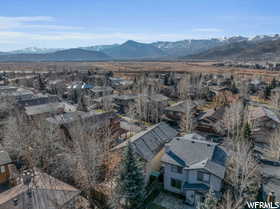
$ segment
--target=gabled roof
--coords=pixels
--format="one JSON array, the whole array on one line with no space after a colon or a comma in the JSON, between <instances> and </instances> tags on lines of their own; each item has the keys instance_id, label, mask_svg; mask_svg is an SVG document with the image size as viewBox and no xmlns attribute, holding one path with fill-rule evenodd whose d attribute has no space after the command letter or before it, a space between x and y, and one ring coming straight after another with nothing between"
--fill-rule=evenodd
<instances>
[{"instance_id":1,"label":"gabled roof","mask_svg":"<svg viewBox=\"0 0 280 209\"><path fill-rule=\"evenodd\" d=\"M214 122L215 122L222 119L225 111L225 107L218 107L220 108L216 108L210 109L206 111L201 114L200 115L198 119L199 120L210 120Z\"/></svg>"},{"instance_id":2,"label":"gabled roof","mask_svg":"<svg viewBox=\"0 0 280 209\"><path fill-rule=\"evenodd\" d=\"M65 105L66 104L62 103L58 102L60 103L51 103L39 105L29 106L25 107L25 110L26 114L31 116L34 115L42 114L47 113L55 113L53 114L62 113L64 111Z\"/></svg>"},{"instance_id":3,"label":"gabled roof","mask_svg":"<svg viewBox=\"0 0 280 209\"><path fill-rule=\"evenodd\" d=\"M16 103L24 107L30 106L41 105L52 103L56 103L61 101L60 100L59 97L52 95L37 95L30 98L21 100Z\"/></svg>"},{"instance_id":4,"label":"gabled roof","mask_svg":"<svg viewBox=\"0 0 280 209\"><path fill-rule=\"evenodd\" d=\"M265 107L260 106L258 107L254 107L250 106L249 109L249 116L250 120L255 120L263 117L267 117L274 121L278 123L280 123L280 120L276 113L275 113L271 110Z\"/></svg>"},{"instance_id":5,"label":"gabled roof","mask_svg":"<svg viewBox=\"0 0 280 209\"><path fill-rule=\"evenodd\" d=\"M146 130L140 132L121 144L114 148L114 149L118 149L127 146L129 140L131 142L137 154L142 158L147 161L152 160L157 153L163 148L165 143L167 143L173 138L177 135L177 131L162 121L161 123L155 125L151 127Z\"/></svg>"},{"instance_id":6,"label":"gabled roof","mask_svg":"<svg viewBox=\"0 0 280 209\"><path fill-rule=\"evenodd\" d=\"M179 112L184 113L188 110L187 109L186 107L187 103L186 101L183 101L176 103L164 109L168 111ZM196 106L192 104L192 105L191 109L192 108Z\"/></svg>"},{"instance_id":7,"label":"gabled roof","mask_svg":"<svg viewBox=\"0 0 280 209\"><path fill-rule=\"evenodd\" d=\"M69 124L73 123L77 121L87 121L87 120L91 121L96 121L103 122L105 118L111 118L115 117L115 114L112 112L99 112L92 110L93 111L85 112L80 111L72 112L67 112L62 114L56 115L52 117L49 117L46 119L49 123L59 125L65 124Z\"/></svg>"},{"instance_id":8,"label":"gabled roof","mask_svg":"<svg viewBox=\"0 0 280 209\"><path fill-rule=\"evenodd\" d=\"M94 92L105 92L114 91L112 90L114 89L109 86L96 86L92 88L91 91Z\"/></svg>"},{"instance_id":9,"label":"gabled roof","mask_svg":"<svg viewBox=\"0 0 280 209\"><path fill-rule=\"evenodd\" d=\"M172 164L183 167L186 169L203 169L223 179L225 172L225 165L226 153L215 143L205 141L205 138L197 134L189 134L182 137L178 137L174 138L171 142L166 145L166 152L160 161L167 163Z\"/></svg>"},{"instance_id":10,"label":"gabled roof","mask_svg":"<svg viewBox=\"0 0 280 209\"><path fill-rule=\"evenodd\" d=\"M80 194L80 191L73 187L50 176L44 173L39 172L35 170L35 174L30 183L31 184L24 184L23 182L16 186L0 194L0 208L3 209L49 209L54 209L62 207L68 203ZM17 204L14 204L16 200Z\"/></svg>"}]
</instances>

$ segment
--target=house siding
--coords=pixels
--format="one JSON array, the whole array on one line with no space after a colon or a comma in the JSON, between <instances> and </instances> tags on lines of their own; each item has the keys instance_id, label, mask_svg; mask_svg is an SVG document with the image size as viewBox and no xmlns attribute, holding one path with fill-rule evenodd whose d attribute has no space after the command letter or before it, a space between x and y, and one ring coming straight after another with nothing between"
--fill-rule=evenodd
<instances>
[{"instance_id":1,"label":"house siding","mask_svg":"<svg viewBox=\"0 0 280 209\"><path fill-rule=\"evenodd\" d=\"M193 170L183 170L183 173L181 174L172 172L171 169L172 165L165 163L164 166L164 189L171 192L178 193L183 195L185 194L182 187L181 190L179 190L171 186L171 180L172 178L177 179L182 181L182 185L186 182L190 183L188 184L202 183L207 185L214 191L220 191L222 186L222 180L218 177L212 174L208 173L210 175L210 179L209 183L201 182L203 181L198 181L197 174L198 176L198 172L203 172L207 173L206 171L201 169Z\"/></svg>"},{"instance_id":2,"label":"house siding","mask_svg":"<svg viewBox=\"0 0 280 209\"><path fill-rule=\"evenodd\" d=\"M4 183L8 181L10 176L10 173L8 165L5 165L1 166L0 165L0 169L2 169L2 167L4 167L5 171L6 172L1 173L0 171L0 184Z\"/></svg>"}]
</instances>

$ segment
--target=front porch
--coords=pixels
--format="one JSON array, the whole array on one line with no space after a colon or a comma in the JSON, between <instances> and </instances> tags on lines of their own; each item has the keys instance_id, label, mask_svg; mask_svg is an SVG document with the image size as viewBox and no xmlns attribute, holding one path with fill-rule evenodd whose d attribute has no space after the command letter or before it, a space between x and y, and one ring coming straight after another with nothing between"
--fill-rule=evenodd
<instances>
[{"instance_id":1,"label":"front porch","mask_svg":"<svg viewBox=\"0 0 280 209\"><path fill-rule=\"evenodd\" d=\"M192 206L196 207L198 203L199 202L203 202L206 194L209 190L209 186L205 184L200 183L190 184L189 184L186 182L183 187L183 191L185 192L185 203Z\"/></svg>"}]
</instances>

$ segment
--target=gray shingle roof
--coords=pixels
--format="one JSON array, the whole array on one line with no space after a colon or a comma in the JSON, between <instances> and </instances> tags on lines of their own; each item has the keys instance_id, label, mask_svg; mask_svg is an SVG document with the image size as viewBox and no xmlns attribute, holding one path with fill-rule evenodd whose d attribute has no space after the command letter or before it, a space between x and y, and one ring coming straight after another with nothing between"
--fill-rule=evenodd
<instances>
[{"instance_id":1,"label":"gray shingle roof","mask_svg":"<svg viewBox=\"0 0 280 209\"><path fill-rule=\"evenodd\" d=\"M65 105L64 103L50 103L46 104L30 106L25 107L25 111L27 115L35 115L47 113L60 113L64 111Z\"/></svg>"},{"instance_id":2,"label":"gray shingle roof","mask_svg":"<svg viewBox=\"0 0 280 209\"><path fill-rule=\"evenodd\" d=\"M176 103L164 109L167 111L179 112L184 113L187 111L186 104L187 106L187 102L183 101ZM196 106L196 104L194 103L190 104L193 106L190 108L195 108Z\"/></svg>"},{"instance_id":3,"label":"gray shingle roof","mask_svg":"<svg viewBox=\"0 0 280 209\"><path fill-rule=\"evenodd\" d=\"M72 112L67 112L62 114L56 115L52 117L49 117L46 119L49 123L58 125L65 124L70 124L79 121L89 121L93 122L97 121L100 122L104 122L105 120L106 119L115 117L115 114L112 112L99 112L92 110L93 111L85 112L80 111Z\"/></svg>"},{"instance_id":4,"label":"gray shingle roof","mask_svg":"<svg viewBox=\"0 0 280 209\"><path fill-rule=\"evenodd\" d=\"M226 153L214 143L205 141L204 142L205 138L197 134L189 134L182 137L178 137L174 138L171 142L167 144L166 152L162 158L161 161L166 163L173 164L184 167L186 169L204 169L217 176L223 179L225 171L224 163L225 164Z\"/></svg>"}]
</instances>

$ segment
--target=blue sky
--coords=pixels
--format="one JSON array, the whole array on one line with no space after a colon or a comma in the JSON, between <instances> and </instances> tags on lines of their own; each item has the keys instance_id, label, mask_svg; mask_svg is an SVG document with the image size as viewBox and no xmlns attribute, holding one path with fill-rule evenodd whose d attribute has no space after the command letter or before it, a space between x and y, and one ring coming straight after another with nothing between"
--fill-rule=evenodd
<instances>
[{"instance_id":1,"label":"blue sky","mask_svg":"<svg viewBox=\"0 0 280 209\"><path fill-rule=\"evenodd\" d=\"M280 33L280 15L279 11L280 5L280 0L2 0L0 10L0 51L4 51L18 49L33 46L47 48L65 48L103 44L121 43L129 39L144 42L151 42L159 40L164 41L164 40L173 41L192 38L196 39L207 38L221 38L235 35L252 36L259 34L271 34Z\"/></svg>"}]
</instances>

